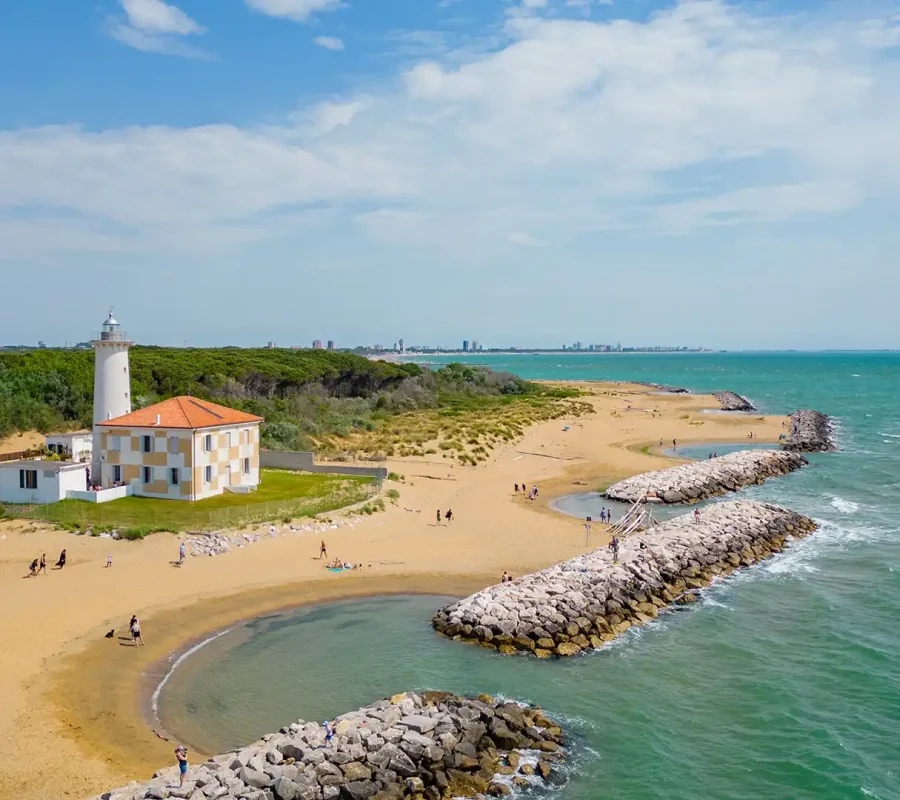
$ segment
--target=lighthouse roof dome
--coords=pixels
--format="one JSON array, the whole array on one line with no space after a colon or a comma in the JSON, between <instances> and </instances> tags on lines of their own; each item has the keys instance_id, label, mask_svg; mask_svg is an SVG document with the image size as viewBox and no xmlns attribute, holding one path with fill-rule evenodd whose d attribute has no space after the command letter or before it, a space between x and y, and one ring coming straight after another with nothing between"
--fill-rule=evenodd
<instances>
[{"instance_id":1,"label":"lighthouse roof dome","mask_svg":"<svg viewBox=\"0 0 900 800\"><path fill-rule=\"evenodd\" d=\"M114 317L112 309L108 312L108 316L103 325L112 326L117 326L119 325L118 321Z\"/></svg>"}]
</instances>

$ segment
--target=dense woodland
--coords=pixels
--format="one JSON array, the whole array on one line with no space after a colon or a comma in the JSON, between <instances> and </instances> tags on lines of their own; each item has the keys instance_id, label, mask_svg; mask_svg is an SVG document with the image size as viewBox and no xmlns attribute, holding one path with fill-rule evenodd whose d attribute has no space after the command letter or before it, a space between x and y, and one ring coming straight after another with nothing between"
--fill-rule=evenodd
<instances>
[{"instance_id":1,"label":"dense woodland","mask_svg":"<svg viewBox=\"0 0 900 800\"><path fill-rule=\"evenodd\" d=\"M318 437L350 435L355 430L368 430L395 414L418 409L475 407L504 395L525 395L542 391L537 387L510 374L455 363L438 370L424 370L416 365L373 361L345 352L223 348L211 349L135 347L130 351L133 406L143 407L175 395L193 395L265 417L262 445L275 449L310 449ZM90 351L41 349L25 353L0 354L0 436L27 430L47 431L92 426L94 352Z\"/></svg>"}]
</instances>

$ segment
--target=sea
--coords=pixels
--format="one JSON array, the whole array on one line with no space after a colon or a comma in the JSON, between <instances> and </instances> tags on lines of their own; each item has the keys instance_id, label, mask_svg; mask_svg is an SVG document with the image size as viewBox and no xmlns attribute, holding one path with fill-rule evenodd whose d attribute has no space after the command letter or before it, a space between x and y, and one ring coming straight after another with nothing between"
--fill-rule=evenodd
<instances>
[{"instance_id":1,"label":"sea","mask_svg":"<svg viewBox=\"0 0 900 800\"><path fill-rule=\"evenodd\" d=\"M428 626L432 613L446 599L421 596L371 598L303 608L236 626L180 662L159 694L159 715L170 732L212 753L243 744L299 718L322 721L395 692L417 687L497 695L540 704L569 731L572 744L565 784L538 792L568 800L698 800L900 798L900 353L848 353L792 353L589 355L478 355L465 359L532 379L631 380L683 386L694 391L731 390L746 396L763 412L780 413L812 407L835 417L839 452L813 455L809 468L741 492L739 496L776 502L816 518L820 530L776 557L710 587L696 606L673 612L588 656L554 662L504 656L437 637Z\"/></svg>"}]
</instances>

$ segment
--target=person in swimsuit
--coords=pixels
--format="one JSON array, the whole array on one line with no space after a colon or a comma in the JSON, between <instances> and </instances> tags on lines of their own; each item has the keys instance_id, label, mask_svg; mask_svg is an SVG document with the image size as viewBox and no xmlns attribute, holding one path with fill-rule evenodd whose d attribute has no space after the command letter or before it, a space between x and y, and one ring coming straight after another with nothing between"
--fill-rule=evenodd
<instances>
[{"instance_id":1,"label":"person in swimsuit","mask_svg":"<svg viewBox=\"0 0 900 800\"><path fill-rule=\"evenodd\" d=\"M442 517L441 515L441 511L438 509L436 512L436 522L438 526L440 526Z\"/></svg>"},{"instance_id":2,"label":"person in swimsuit","mask_svg":"<svg viewBox=\"0 0 900 800\"><path fill-rule=\"evenodd\" d=\"M39 559L35 558L31 563L29 568L30 570L29 577L37 576L38 572Z\"/></svg>"},{"instance_id":3,"label":"person in swimsuit","mask_svg":"<svg viewBox=\"0 0 900 800\"><path fill-rule=\"evenodd\" d=\"M46 553L42 553L39 565L38 574L43 571L46 576L47 570Z\"/></svg>"},{"instance_id":4,"label":"person in swimsuit","mask_svg":"<svg viewBox=\"0 0 900 800\"><path fill-rule=\"evenodd\" d=\"M449 525L452 521L453 514L452 509L448 509L445 514L445 519Z\"/></svg>"},{"instance_id":5,"label":"person in swimsuit","mask_svg":"<svg viewBox=\"0 0 900 800\"><path fill-rule=\"evenodd\" d=\"M187 749L185 746L181 745L175 749L175 754L178 762L179 770L179 787L183 787L188 772Z\"/></svg>"},{"instance_id":6,"label":"person in swimsuit","mask_svg":"<svg viewBox=\"0 0 900 800\"><path fill-rule=\"evenodd\" d=\"M325 543L323 539L320 544L320 552L319 559L327 558L327 551Z\"/></svg>"},{"instance_id":7,"label":"person in swimsuit","mask_svg":"<svg viewBox=\"0 0 900 800\"><path fill-rule=\"evenodd\" d=\"M136 647L144 644L141 633L140 623L135 614L131 619L130 628L133 641Z\"/></svg>"}]
</instances>

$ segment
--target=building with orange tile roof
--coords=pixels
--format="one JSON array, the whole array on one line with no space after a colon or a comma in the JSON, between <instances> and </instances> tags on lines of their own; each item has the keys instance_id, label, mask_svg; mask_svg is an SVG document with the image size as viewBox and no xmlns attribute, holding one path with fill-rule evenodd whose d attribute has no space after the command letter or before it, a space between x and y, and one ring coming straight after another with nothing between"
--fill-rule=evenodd
<instances>
[{"instance_id":1,"label":"building with orange tile roof","mask_svg":"<svg viewBox=\"0 0 900 800\"><path fill-rule=\"evenodd\" d=\"M196 501L231 491L243 493L255 490L260 481L259 457L260 425L262 418L190 396L180 396L97 423L95 427L99 445L99 468L95 468L90 481L105 488L130 485L133 495L167 499Z\"/></svg>"}]
</instances>

